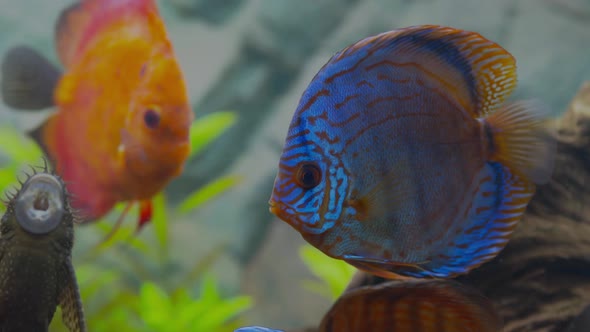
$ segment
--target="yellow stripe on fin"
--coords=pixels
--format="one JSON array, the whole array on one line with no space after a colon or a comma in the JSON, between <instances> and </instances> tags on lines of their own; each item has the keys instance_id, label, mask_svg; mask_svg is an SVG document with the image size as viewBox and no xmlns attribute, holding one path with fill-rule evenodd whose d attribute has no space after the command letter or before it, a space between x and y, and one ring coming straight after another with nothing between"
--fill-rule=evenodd
<instances>
[{"instance_id":1,"label":"yellow stripe on fin","mask_svg":"<svg viewBox=\"0 0 590 332\"><path fill-rule=\"evenodd\" d=\"M330 62L339 62L351 57L359 60L351 65L356 66L362 63L369 68L367 64L375 59L393 64L398 67L413 66L417 68L443 91L451 95L458 104L475 118L484 117L496 109L515 89L517 81L515 59L511 54L500 46L477 33L444 26L430 25L419 25L391 31L363 39L340 52Z\"/></svg>"},{"instance_id":2,"label":"yellow stripe on fin","mask_svg":"<svg viewBox=\"0 0 590 332\"><path fill-rule=\"evenodd\" d=\"M516 173L536 184L543 184L549 181L553 171L556 142L544 126L543 120L549 115L549 109L537 101L520 101L507 104L483 121L484 130L486 139L484 143L489 148L489 160L497 161L508 167Z\"/></svg>"},{"instance_id":3,"label":"yellow stripe on fin","mask_svg":"<svg viewBox=\"0 0 590 332\"><path fill-rule=\"evenodd\" d=\"M514 57L507 51L499 45L489 40L477 33L451 28L443 27L432 32L433 37L446 38L454 44L471 67L471 72L476 82L475 86L478 98L474 111L477 117L483 117L498 108L501 104L516 88L517 80L516 65Z\"/></svg>"}]
</instances>

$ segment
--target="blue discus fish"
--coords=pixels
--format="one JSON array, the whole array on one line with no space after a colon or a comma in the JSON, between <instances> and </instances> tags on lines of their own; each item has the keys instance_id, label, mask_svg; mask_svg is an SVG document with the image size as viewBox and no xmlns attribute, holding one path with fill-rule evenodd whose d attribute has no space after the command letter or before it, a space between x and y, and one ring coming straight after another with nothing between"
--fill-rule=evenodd
<instances>
[{"instance_id":1,"label":"blue discus fish","mask_svg":"<svg viewBox=\"0 0 590 332\"><path fill-rule=\"evenodd\" d=\"M515 58L500 46L476 33L448 27L427 25L409 27L366 38L337 53L315 76L303 94L288 131L270 203L270 211L292 226L310 243L331 257L344 260L358 268L386 278L423 277L450 277L465 273L493 258L502 250L535 191L535 184L547 183L552 173L555 143L543 130L542 121L547 115L547 109L532 101L504 102L517 84Z\"/></svg>"}]
</instances>

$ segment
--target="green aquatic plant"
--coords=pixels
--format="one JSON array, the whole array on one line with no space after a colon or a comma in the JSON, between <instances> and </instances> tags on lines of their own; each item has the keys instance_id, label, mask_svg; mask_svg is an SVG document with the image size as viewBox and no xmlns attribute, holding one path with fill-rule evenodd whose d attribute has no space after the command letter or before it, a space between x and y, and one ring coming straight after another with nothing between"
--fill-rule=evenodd
<instances>
[{"instance_id":1,"label":"green aquatic plant","mask_svg":"<svg viewBox=\"0 0 590 332\"><path fill-rule=\"evenodd\" d=\"M230 332L244 323L239 319L239 315L252 306L252 299L247 296L222 297L215 279L207 274L200 283L200 292L199 297L193 297L187 289L180 288L173 291L167 290L156 283L149 281L143 282L137 291L131 291L124 288L112 289L112 284L116 283L116 274L112 271L82 269L79 280L86 286L82 288L82 297L100 301L102 290L108 288L110 293L115 293L116 301L103 301L103 310L95 311L89 320L89 330L98 332L118 330L134 332L185 331ZM50 331L66 331L60 320L54 320Z\"/></svg>"},{"instance_id":2,"label":"green aquatic plant","mask_svg":"<svg viewBox=\"0 0 590 332\"><path fill-rule=\"evenodd\" d=\"M236 114L232 112L215 112L201 118L194 122L190 132L191 150L190 157L199 153L199 152L228 128L236 122ZM234 175L226 175L213 180L201 188L190 194L178 205L178 212L185 214L198 207L220 194L226 191L240 181L240 178Z\"/></svg>"},{"instance_id":3,"label":"green aquatic plant","mask_svg":"<svg viewBox=\"0 0 590 332\"><path fill-rule=\"evenodd\" d=\"M22 173L30 165L39 164L43 155L41 150L34 141L24 136L13 127L9 126L5 126L0 129L0 190L4 191L9 188L18 186L18 182L15 177ZM0 208L3 212L6 207L0 203Z\"/></svg>"},{"instance_id":4,"label":"green aquatic plant","mask_svg":"<svg viewBox=\"0 0 590 332\"><path fill-rule=\"evenodd\" d=\"M223 246L215 247L185 272L169 256L170 247L175 244L170 238L170 222L182 217L220 195L239 182L239 178L234 175L227 175L214 180L190 194L178 204L172 205L168 200L164 191L154 198L154 215L151 223L137 235L136 231L135 218L131 212L114 236L96 250L88 250L89 242L96 241L110 232L126 203L120 203L107 216L91 225L76 227L77 239L73 258L85 311L89 331L160 331L164 330L175 331L185 330L198 331L231 331L241 323L235 317L251 306L251 299L243 296L225 298L212 277L202 277L223 251ZM43 155L38 146L30 139L12 127L0 128L0 189L5 189L17 184L15 176L26 170L26 165L39 164ZM198 118L192 125L191 130L192 157L197 154L235 122L237 118L233 112L218 112ZM67 331L59 318L53 320L50 328L51 332ZM201 284L200 291L192 289L194 284ZM117 257L115 261L104 258ZM59 311L54 317L62 317ZM166 320L169 324L164 328Z\"/></svg>"},{"instance_id":5,"label":"green aquatic plant","mask_svg":"<svg viewBox=\"0 0 590 332\"><path fill-rule=\"evenodd\" d=\"M227 326L226 322L230 321L242 312L251 306L251 298L246 296L239 296L228 298L221 298L214 278L206 275L201 284L201 293L199 299L193 299L185 289L179 289L171 294L167 293L157 285L149 282L142 285L140 292L139 313L148 328L146 331L224 331L233 330L235 326Z\"/></svg>"},{"instance_id":6,"label":"green aquatic plant","mask_svg":"<svg viewBox=\"0 0 590 332\"><path fill-rule=\"evenodd\" d=\"M334 259L326 255L319 250L308 244L306 244L299 248L299 256L305 264L310 270L319 280L305 280L301 283L305 289L321 295L333 301L337 299L343 292L356 271L354 267L341 260Z\"/></svg>"}]
</instances>

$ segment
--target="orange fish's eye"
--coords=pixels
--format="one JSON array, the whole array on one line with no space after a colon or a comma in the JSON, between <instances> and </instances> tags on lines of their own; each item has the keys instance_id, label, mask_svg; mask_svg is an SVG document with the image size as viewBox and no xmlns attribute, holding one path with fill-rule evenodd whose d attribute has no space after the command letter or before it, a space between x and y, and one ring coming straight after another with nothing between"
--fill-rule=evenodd
<instances>
[{"instance_id":1,"label":"orange fish's eye","mask_svg":"<svg viewBox=\"0 0 590 332\"><path fill-rule=\"evenodd\" d=\"M321 181L321 171L319 167L314 163L304 163L299 166L296 176L295 180L298 186L304 189L311 189L317 186Z\"/></svg>"},{"instance_id":2,"label":"orange fish's eye","mask_svg":"<svg viewBox=\"0 0 590 332\"><path fill-rule=\"evenodd\" d=\"M156 107L150 107L144 112L144 116L143 116L146 126L152 129L155 129L158 125L160 121L160 117L159 112L158 112Z\"/></svg>"}]
</instances>

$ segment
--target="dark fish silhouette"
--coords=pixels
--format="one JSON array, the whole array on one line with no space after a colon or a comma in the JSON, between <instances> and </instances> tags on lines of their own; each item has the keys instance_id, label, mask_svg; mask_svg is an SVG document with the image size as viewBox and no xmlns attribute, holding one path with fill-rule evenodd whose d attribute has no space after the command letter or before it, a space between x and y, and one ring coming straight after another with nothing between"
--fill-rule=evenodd
<instances>
[{"instance_id":1,"label":"dark fish silhouette","mask_svg":"<svg viewBox=\"0 0 590 332\"><path fill-rule=\"evenodd\" d=\"M586 332L590 331L590 305L588 305L576 318L572 321L567 332Z\"/></svg>"},{"instance_id":2,"label":"dark fish silhouette","mask_svg":"<svg viewBox=\"0 0 590 332\"><path fill-rule=\"evenodd\" d=\"M32 332L47 331L58 305L62 308L64 323L70 331L81 332L86 331L83 309L73 266L71 260L71 253L73 245L75 216L70 207L68 194L64 184L59 177L47 171L47 166L43 171L30 174L16 193L8 194L6 202L7 209L0 222L0 332Z\"/></svg>"}]
</instances>

